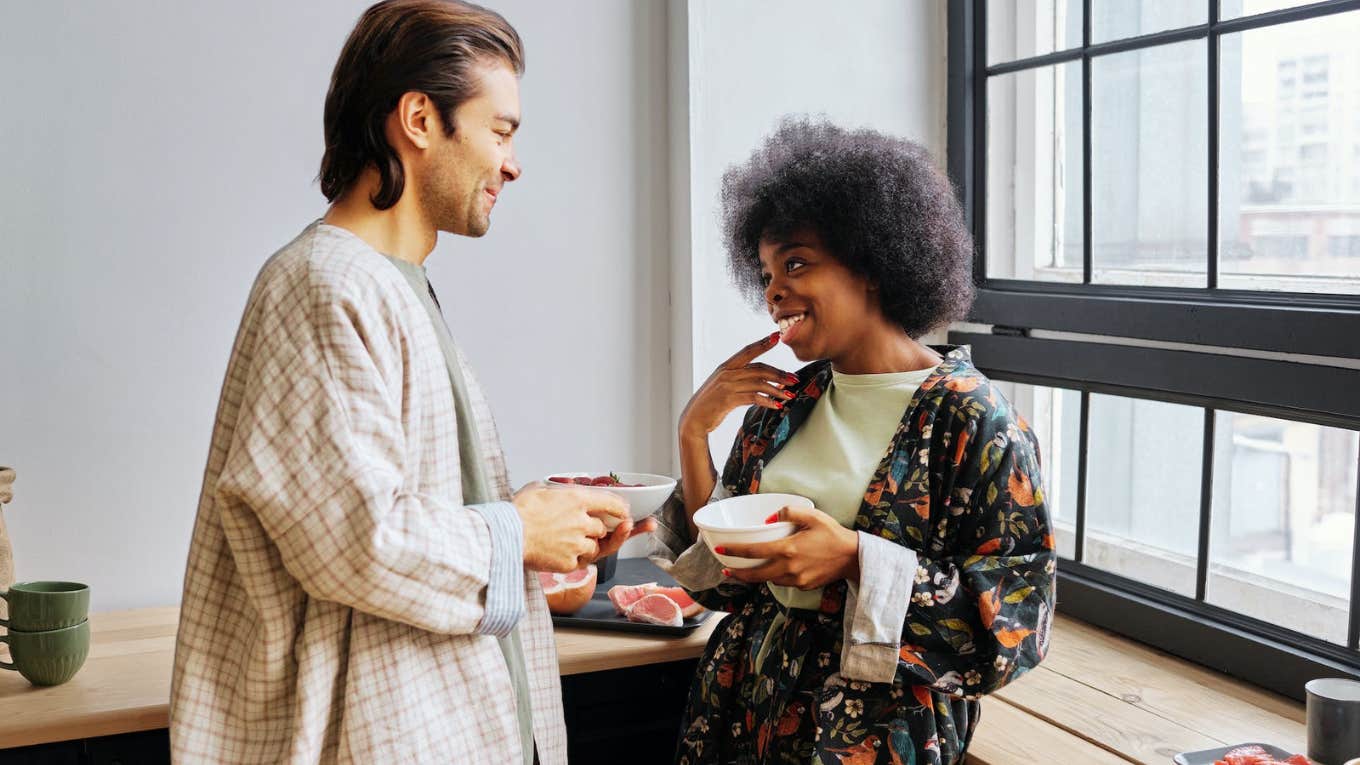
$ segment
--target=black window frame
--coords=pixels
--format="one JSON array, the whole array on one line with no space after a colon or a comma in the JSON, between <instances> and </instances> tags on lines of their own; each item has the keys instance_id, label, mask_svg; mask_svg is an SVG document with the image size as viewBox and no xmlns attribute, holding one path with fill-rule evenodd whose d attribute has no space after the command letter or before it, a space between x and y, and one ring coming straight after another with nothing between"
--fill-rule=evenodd
<instances>
[{"instance_id":1,"label":"black window frame","mask_svg":"<svg viewBox=\"0 0 1360 765\"><path fill-rule=\"evenodd\" d=\"M1301 700L1304 682L1314 677L1340 674L1360 678L1360 506L1353 540L1348 642L1343 647L1213 605L1205 601L1212 481L1212 441L1217 410L1239 411L1360 431L1360 369L1263 358L1265 351L1360 361L1360 296L1219 289L1217 284L1219 194L1218 177L1219 40L1224 35L1360 9L1360 0L1330 0L1226 20L1220 19L1218 0L1208 0L1207 23L1098 44L1091 44L1091 0L1082 0L1083 33L1080 47L988 66L986 60L986 0L950 0L948 11L948 167L976 242L975 276L979 294L968 321L993 326L992 333L951 331L951 342L973 345L976 365L995 379L1081 391L1081 409L1077 509L1077 555L1060 561L1059 611ZM1208 58L1208 238L1207 288L1118 286L1091 283L1091 61L1098 56L1186 40L1205 40ZM1091 392L1203 406L1205 417L1196 597L1181 596L1081 563L1085 513L1085 442ZM1081 285L986 278L986 98L988 77L1035 67L1081 61L1083 73L1083 279ZM1177 349L1031 337L1033 329L1209 347L1202 349Z\"/></svg>"}]
</instances>

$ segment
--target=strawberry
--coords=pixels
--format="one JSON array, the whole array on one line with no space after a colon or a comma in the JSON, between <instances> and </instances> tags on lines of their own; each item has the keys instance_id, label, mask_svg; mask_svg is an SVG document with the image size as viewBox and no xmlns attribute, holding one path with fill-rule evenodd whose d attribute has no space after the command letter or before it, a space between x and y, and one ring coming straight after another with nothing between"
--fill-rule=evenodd
<instances>
[{"instance_id":1,"label":"strawberry","mask_svg":"<svg viewBox=\"0 0 1360 765\"><path fill-rule=\"evenodd\" d=\"M606 476L596 476L592 477L586 476L571 478L560 476L552 476L548 480L555 483L600 487L622 487L635 488L644 486L644 484L635 484L623 483L616 473L611 472Z\"/></svg>"}]
</instances>

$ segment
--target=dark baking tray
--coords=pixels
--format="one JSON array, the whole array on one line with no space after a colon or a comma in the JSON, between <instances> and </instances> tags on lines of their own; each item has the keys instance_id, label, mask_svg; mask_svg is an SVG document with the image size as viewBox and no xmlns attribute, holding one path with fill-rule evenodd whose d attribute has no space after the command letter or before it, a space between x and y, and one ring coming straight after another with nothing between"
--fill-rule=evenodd
<instances>
[{"instance_id":1,"label":"dark baking tray","mask_svg":"<svg viewBox=\"0 0 1360 765\"><path fill-rule=\"evenodd\" d=\"M558 626L677 636L686 635L705 621L712 613L706 610L691 618L686 618L680 627L632 622L617 613L607 594L610 587L617 585L639 584L653 581L662 586L676 586L675 581L648 559L644 558L618 559L613 577L609 581L598 583L592 600L571 616L552 616L553 624Z\"/></svg>"}]
</instances>

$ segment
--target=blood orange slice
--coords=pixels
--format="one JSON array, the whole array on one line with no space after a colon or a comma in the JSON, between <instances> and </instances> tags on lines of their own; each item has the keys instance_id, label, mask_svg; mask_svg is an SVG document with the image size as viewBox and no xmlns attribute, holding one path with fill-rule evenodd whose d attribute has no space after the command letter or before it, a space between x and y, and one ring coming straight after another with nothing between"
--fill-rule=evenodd
<instances>
[{"instance_id":1,"label":"blood orange slice","mask_svg":"<svg viewBox=\"0 0 1360 765\"><path fill-rule=\"evenodd\" d=\"M564 574L558 573L538 572L538 576L551 613L561 615L569 615L579 610L587 604L593 596L597 581L597 569L593 564L572 572Z\"/></svg>"},{"instance_id":2,"label":"blood orange slice","mask_svg":"<svg viewBox=\"0 0 1360 765\"><path fill-rule=\"evenodd\" d=\"M664 594L653 593L644 596L628 608L627 617L630 621L676 627L684 625L680 607L671 599Z\"/></svg>"}]
</instances>

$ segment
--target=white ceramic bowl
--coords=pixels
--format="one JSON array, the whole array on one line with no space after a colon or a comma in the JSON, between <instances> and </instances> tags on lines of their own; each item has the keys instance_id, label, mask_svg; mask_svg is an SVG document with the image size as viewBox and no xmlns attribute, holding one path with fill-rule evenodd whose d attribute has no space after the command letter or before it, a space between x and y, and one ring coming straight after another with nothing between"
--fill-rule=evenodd
<instances>
[{"instance_id":1,"label":"white ceramic bowl","mask_svg":"<svg viewBox=\"0 0 1360 765\"><path fill-rule=\"evenodd\" d=\"M798 495L771 493L739 496L717 501L699 509L694 516L694 521L710 551L716 546L735 544L747 544L773 541L792 535L796 528L794 523L784 521L766 524L764 519L786 507L811 508L815 505L810 499ZM752 559L720 554L713 553L727 568L752 568L765 564L769 559Z\"/></svg>"},{"instance_id":2,"label":"white ceramic bowl","mask_svg":"<svg viewBox=\"0 0 1360 765\"><path fill-rule=\"evenodd\" d=\"M554 473L542 479L550 488L591 488L609 492L622 498L629 503L630 516L635 523L656 513L671 495L677 483L676 479L666 476L653 474L616 472L615 474L622 483L643 484L637 487L595 486L591 487L553 482L548 479L554 477L576 478L609 475L610 471L597 472L566 472Z\"/></svg>"}]
</instances>

